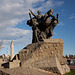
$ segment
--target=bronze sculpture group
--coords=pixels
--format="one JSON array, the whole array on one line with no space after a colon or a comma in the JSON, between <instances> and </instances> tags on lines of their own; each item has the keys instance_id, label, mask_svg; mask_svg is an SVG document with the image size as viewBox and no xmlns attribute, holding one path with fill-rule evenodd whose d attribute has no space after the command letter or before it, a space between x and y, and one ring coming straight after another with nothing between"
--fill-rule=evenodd
<instances>
[{"instance_id":1,"label":"bronze sculpture group","mask_svg":"<svg viewBox=\"0 0 75 75\"><path fill-rule=\"evenodd\" d=\"M53 37L53 31L54 27L58 24L56 23L59 23L58 17L58 13L57 16L52 15L53 13L53 9L51 9L44 15L43 16L39 10L37 11L38 15L35 15L29 8L30 14L29 12L30 20L27 21L27 24L31 27L32 27L33 32L32 43L35 43L43 40L44 39L49 39L52 35ZM31 13L34 17L32 19ZM52 19L49 18L52 17Z\"/></svg>"}]
</instances>

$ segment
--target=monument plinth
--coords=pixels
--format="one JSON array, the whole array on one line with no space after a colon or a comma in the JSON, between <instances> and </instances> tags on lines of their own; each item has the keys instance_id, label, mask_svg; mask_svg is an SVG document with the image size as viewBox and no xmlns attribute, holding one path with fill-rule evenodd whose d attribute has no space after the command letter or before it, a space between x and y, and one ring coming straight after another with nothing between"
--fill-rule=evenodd
<instances>
[{"instance_id":1,"label":"monument plinth","mask_svg":"<svg viewBox=\"0 0 75 75\"><path fill-rule=\"evenodd\" d=\"M64 74L70 71L70 69L67 65L66 63L66 59L63 58L63 44L64 44L62 39L50 39L52 35L53 37L53 30L57 24L58 22L59 24L58 15L57 13L55 17L53 14L53 9L48 10L50 11L46 11L48 12L44 14L46 15L42 15L40 11L36 12L39 14L37 15L36 15L31 11L33 10L28 10L30 11L29 16L30 16L30 20L27 21L27 24L31 27L32 27L33 34L32 37L32 44L30 44L28 45L19 52L19 55L21 63L21 67L33 68L42 69L46 71L48 71L58 74ZM35 16L33 17L33 19L31 15ZM50 17L53 19L48 18Z\"/></svg>"},{"instance_id":2,"label":"monument plinth","mask_svg":"<svg viewBox=\"0 0 75 75\"><path fill-rule=\"evenodd\" d=\"M44 14L46 15L42 15L40 11L36 12L39 14L37 15L36 15L31 11L33 10L29 10L30 12L29 14L30 18L31 19L27 21L27 24L31 27L32 27L33 34L32 35L32 43L28 45L19 52L19 56L20 60L18 62L18 60L8 63L10 64L10 68L14 68L12 70L12 72L15 72L15 74L18 74L18 72L20 72L19 74L23 75L23 74L26 75L24 74L29 75L39 75L37 74L42 75L60 75L64 74L71 71L70 70L70 69L66 63L66 59L63 58L63 45L64 43L62 39L50 39L52 35L53 37L53 30L57 24L58 22L59 24L58 15L57 13L55 17L53 14L53 9L51 9ZM15 67L19 67L20 68L15 68ZM30 16L33 15L35 17ZM39 72L43 72L42 74ZM51 19L49 18L50 16L51 18ZM30 74L33 73L35 74ZM13 54L12 55L13 57ZM14 66L15 65L17 66Z\"/></svg>"},{"instance_id":3,"label":"monument plinth","mask_svg":"<svg viewBox=\"0 0 75 75\"><path fill-rule=\"evenodd\" d=\"M22 67L35 68L43 69L47 71L49 71L60 74L65 74L65 73L70 71L69 67L66 65L66 61L63 57L63 40L61 39L45 39L41 42L33 43L28 45L23 49L19 52L20 59ZM66 72L65 70L66 68Z\"/></svg>"}]
</instances>

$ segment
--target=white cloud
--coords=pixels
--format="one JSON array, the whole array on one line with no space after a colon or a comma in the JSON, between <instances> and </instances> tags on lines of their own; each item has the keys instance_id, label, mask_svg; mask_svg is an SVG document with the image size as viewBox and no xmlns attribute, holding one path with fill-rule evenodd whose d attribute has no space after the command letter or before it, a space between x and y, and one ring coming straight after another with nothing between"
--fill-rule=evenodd
<instances>
[{"instance_id":1,"label":"white cloud","mask_svg":"<svg viewBox=\"0 0 75 75\"><path fill-rule=\"evenodd\" d=\"M55 2L51 0L49 0L45 2L45 0L40 0L42 1L38 0L0 0L0 29L4 28L2 27L7 28L12 27L17 25L17 24L23 20L28 18L28 15L29 9L33 9L33 11L35 11L39 9L42 11L48 10L53 7L56 6L61 5L64 3L61 1L55 1Z\"/></svg>"},{"instance_id":2,"label":"white cloud","mask_svg":"<svg viewBox=\"0 0 75 75\"><path fill-rule=\"evenodd\" d=\"M31 40L31 31L29 30L24 30L16 28L15 27L18 23L24 21L22 20L27 20L28 18L29 9L33 10L35 13L37 10L41 10L41 12L44 12L50 9L50 8L54 8L54 7L62 5L64 2L62 1L46 0L0 0L0 39L3 40L1 39L5 40L4 43L8 41L9 42L11 40L15 39L19 40L16 38L20 38L21 36L25 38L23 38L18 41L23 40L25 40L27 37L26 36L30 37L29 39L28 37L28 42Z\"/></svg>"},{"instance_id":3,"label":"white cloud","mask_svg":"<svg viewBox=\"0 0 75 75\"><path fill-rule=\"evenodd\" d=\"M70 16L70 19L74 19L75 17L75 16Z\"/></svg>"},{"instance_id":4,"label":"white cloud","mask_svg":"<svg viewBox=\"0 0 75 75\"><path fill-rule=\"evenodd\" d=\"M6 49L10 47L11 41L13 40L14 45L16 49L16 47L20 47L21 50L23 47L25 47L27 44L31 43L32 40L31 39L32 39L32 31L31 30L22 30L22 29L18 29L18 28L10 28L6 30L8 32L6 32L5 31L2 34L0 33L1 36L2 36L2 40L0 40L0 48L2 48L1 51L4 48ZM2 40L4 40L2 41Z\"/></svg>"},{"instance_id":5,"label":"white cloud","mask_svg":"<svg viewBox=\"0 0 75 75\"><path fill-rule=\"evenodd\" d=\"M72 13L70 17L68 18L70 19L74 19L75 17L75 13Z\"/></svg>"},{"instance_id":6,"label":"white cloud","mask_svg":"<svg viewBox=\"0 0 75 75\"><path fill-rule=\"evenodd\" d=\"M60 6L65 3L63 2L65 1L57 1L55 5Z\"/></svg>"},{"instance_id":7,"label":"white cloud","mask_svg":"<svg viewBox=\"0 0 75 75\"><path fill-rule=\"evenodd\" d=\"M3 46L3 40L0 40L0 50Z\"/></svg>"},{"instance_id":8,"label":"white cloud","mask_svg":"<svg viewBox=\"0 0 75 75\"><path fill-rule=\"evenodd\" d=\"M0 33L1 38L0 36L0 40L2 37L2 40L14 40L20 38L22 36L24 36L30 33L32 31L28 30L24 30L16 28L7 28L9 29L5 29L2 33Z\"/></svg>"}]
</instances>

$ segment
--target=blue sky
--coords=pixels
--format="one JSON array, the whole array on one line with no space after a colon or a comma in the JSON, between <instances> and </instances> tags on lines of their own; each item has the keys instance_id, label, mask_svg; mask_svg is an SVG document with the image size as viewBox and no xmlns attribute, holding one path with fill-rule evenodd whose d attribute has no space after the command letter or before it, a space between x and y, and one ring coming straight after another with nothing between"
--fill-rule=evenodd
<instances>
[{"instance_id":1,"label":"blue sky","mask_svg":"<svg viewBox=\"0 0 75 75\"><path fill-rule=\"evenodd\" d=\"M67 54L74 54L75 56L75 7L74 9L75 5L75 0L0 0L0 47L1 47L0 51L0 55L2 54L6 54L7 49L8 47L9 53L10 55L10 44L12 39L14 43L14 46L15 54L19 52L22 48L31 43L32 39L32 31L31 29L26 23L29 18L28 13L29 13L29 9L30 9L36 14L37 10L41 10L41 13L44 14L50 9L54 9L54 14L52 15L56 15L57 12L59 15L59 19L60 23L56 26L53 32L52 40L53 39L63 39L64 43L64 46L63 51L64 55Z\"/></svg>"}]
</instances>

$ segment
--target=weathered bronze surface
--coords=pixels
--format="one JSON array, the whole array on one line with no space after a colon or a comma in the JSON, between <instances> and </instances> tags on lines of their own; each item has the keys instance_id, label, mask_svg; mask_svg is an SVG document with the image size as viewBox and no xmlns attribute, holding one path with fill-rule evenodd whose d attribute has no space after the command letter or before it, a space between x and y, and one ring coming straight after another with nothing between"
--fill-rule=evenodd
<instances>
[{"instance_id":1,"label":"weathered bronze surface","mask_svg":"<svg viewBox=\"0 0 75 75\"><path fill-rule=\"evenodd\" d=\"M53 37L53 30L57 24L58 23L59 23L58 17L58 13L55 17L53 14L53 9L51 9L44 15L43 16L39 10L37 11L38 15L36 15L32 12L33 11L29 9L30 13L29 12L30 20L27 21L27 24L31 27L32 27L33 32L32 43L35 43L43 40L44 39L49 39L52 35ZM34 17L32 19L31 13ZM49 18L52 17L52 19Z\"/></svg>"}]
</instances>

